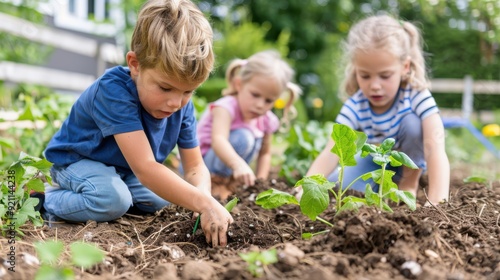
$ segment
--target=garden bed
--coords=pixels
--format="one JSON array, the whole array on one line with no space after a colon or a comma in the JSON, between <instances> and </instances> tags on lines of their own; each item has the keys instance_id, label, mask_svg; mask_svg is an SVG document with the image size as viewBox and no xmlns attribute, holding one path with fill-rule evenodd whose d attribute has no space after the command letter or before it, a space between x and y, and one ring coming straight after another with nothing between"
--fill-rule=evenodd
<instances>
[{"instance_id":1,"label":"garden bed","mask_svg":"<svg viewBox=\"0 0 500 280\"><path fill-rule=\"evenodd\" d=\"M201 229L192 234L194 222L189 211L174 206L163 209L154 215L144 216L126 215L119 220L107 223L63 224L56 226L33 229L28 226L22 227L26 235L16 243L17 258L15 272L5 271L3 279L33 279L39 266L26 263L21 256L25 253L36 255L33 243L40 240L58 239L67 244L79 240L95 243L106 252L105 262L85 271L73 268L79 279L254 279L246 263L238 254L277 249L279 262L262 267L260 279L472 279L500 279L500 184L463 183L461 176L455 174L452 180L450 202L439 207L420 207L412 213L406 206L393 206L394 213L380 212L373 208L363 208L356 212L344 212L336 216L328 209L321 217L335 224L333 229L318 221L312 221L302 214L296 205L287 205L275 210L265 210L255 204L255 195L270 188L291 191L291 186L277 178L258 182L254 187L237 188L236 195L241 200L232 211L235 222L230 226L228 247L224 248L211 248L206 242ZM328 233L315 236L309 240L300 239L303 232L318 232L330 228ZM1 238L3 253L8 251L7 239ZM419 192L419 203L426 201ZM422 186L426 186L425 177L421 181Z\"/></svg>"}]
</instances>

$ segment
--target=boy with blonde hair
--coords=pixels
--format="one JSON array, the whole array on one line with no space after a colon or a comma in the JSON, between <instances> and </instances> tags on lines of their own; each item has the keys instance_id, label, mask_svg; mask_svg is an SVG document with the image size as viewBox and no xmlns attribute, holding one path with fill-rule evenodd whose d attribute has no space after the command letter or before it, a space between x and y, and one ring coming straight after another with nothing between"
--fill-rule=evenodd
<instances>
[{"instance_id":1,"label":"boy with blonde hair","mask_svg":"<svg viewBox=\"0 0 500 280\"><path fill-rule=\"evenodd\" d=\"M208 77L213 68L214 60L211 26L200 10L190 0L155 0L146 2L139 14L131 44L131 50L126 55L127 67L118 66L108 70L87 89L74 104L70 114L48 145L44 156L54 164L51 172L55 185L46 189L44 208L50 214L65 220L79 222L94 220L99 222L117 219L131 209L152 213L171 203L187 208L201 215L201 226L208 242L215 246L225 246L227 242L226 231L233 219L227 210L211 196L210 174L203 161L196 135L196 121L191 98L194 92ZM184 180L162 164L177 144L185 172Z\"/></svg>"}]
</instances>

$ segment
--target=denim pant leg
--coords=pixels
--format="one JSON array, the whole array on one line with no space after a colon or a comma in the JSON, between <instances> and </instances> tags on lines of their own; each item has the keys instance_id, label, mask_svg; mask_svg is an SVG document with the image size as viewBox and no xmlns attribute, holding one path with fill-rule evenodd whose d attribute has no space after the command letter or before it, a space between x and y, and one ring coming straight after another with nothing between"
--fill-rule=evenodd
<instances>
[{"instance_id":1,"label":"denim pant leg","mask_svg":"<svg viewBox=\"0 0 500 280\"><path fill-rule=\"evenodd\" d=\"M416 114L412 113L406 115L401 121L399 130L396 139L396 143L394 148L408 155L419 168L426 169L426 164L424 155L423 142L423 132L421 120Z\"/></svg>"},{"instance_id":2,"label":"denim pant leg","mask_svg":"<svg viewBox=\"0 0 500 280\"><path fill-rule=\"evenodd\" d=\"M258 138L256 139L251 131L242 127L241 129L236 129L230 132L229 141L236 152L236 153L248 163L253 159L256 153L260 150L262 143L262 138ZM224 177L228 177L232 175L233 171L228 167L218 158L213 149L209 149L205 155L204 160L211 174L216 174Z\"/></svg>"},{"instance_id":3,"label":"denim pant leg","mask_svg":"<svg viewBox=\"0 0 500 280\"><path fill-rule=\"evenodd\" d=\"M136 176L132 173L133 174L123 175L122 177L130 192L132 196L133 205L141 211L148 213L153 213L157 211L170 204L169 202L162 198L146 187L140 183Z\"/></svg>"},{"instance_id":4,"label":"denim pant leg","mask_svg":"<svg viewBox=\"0 0 500 280\"><path fill-rule=\"evenodd\" d=\"M115 168L96 161L84 159L65 167L53 167L51 170L53 181L59 185L59 187L51 187L46 189L44 208L49 212L65 220L77 222L83 222L89 220L93 220L99 222L115 220L125 214L132 204L132 196L126 184L116 172Z\"/></svg>"},{"instance_id":5,"label":"denim pant leg","mask_svg":"<svg viewBox=\"0 0 500 280\"><path fill-rule=\"evenodd\" d=\"M363 158L359 152L355 157L357 164L356 166L349 166L344 169L343 188L345 188L352 182L357 178L365 173L380 169L380 166L373 162L373 157L369 155ZM378 185L371 178L366 181L360 178L348 189L350 189L362 192L365 192L366 184L371 184L373 191L378 192ZM327 177L330 182L337 182L340 172L340 168L338 168Z\"/></svg>"}]
</instances>

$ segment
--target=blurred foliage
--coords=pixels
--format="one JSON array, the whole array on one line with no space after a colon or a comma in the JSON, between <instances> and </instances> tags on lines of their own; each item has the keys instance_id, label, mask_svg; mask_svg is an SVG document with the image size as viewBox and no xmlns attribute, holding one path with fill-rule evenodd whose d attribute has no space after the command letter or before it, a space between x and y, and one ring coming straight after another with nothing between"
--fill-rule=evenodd
<instances>
[{"instance_id":1,"label":"blurred foliage","mask_svg":"<svg viewBox=\"0 0 500 280\"><path fill-rule=\"evenodd\" d=\"M225 74L226 69L230 61L236 58L245 59L257 52L269 49L273 49L279 51L284 59L286 60L288 53L288 44L289 32L283 31L276 42L270 42L265 40L265 36L269 30L269 25L260 25L249 22L243 22L239 25L234 25L227 21L221 26L222 33L227 34L214 42L214 50L217 62L215 70L211 78L206 82L197 90L198 96L203 96L210 102L220 98L222 89L226 87ZM293 61L288 61L293 66Z\"/></svg>"},{"instance_id":2,"label":"blurred foliage","mask_svg":"<svg viewBox=\"0 0 500 280\"><path fill-rule=\"evenodd\" d=\"M32 42L27 39L18 37L5 32L0 32L0 60L10 61L29 64L39 64L44 62L53 49L52 47ZM17 6L10 3L0 2L0 11L3 13L18 17L35 23L42 23L44 18L42 14L32 7L39 1L32 1L22 0L23 5ZM34 32L27 27L23 27L25 32Z\"/></svg>"},{"instance_id":3,"label":"blurred foliage","mask_svg":"<svg viewBox=\"0 0 500 280\"><path fill-rule=\"evenodd\" d=\"M304 177L312 162L319 154L326 145L331 136L330 136L333 129L333 122L327 122L323 123L313 120L306 123L300 122L295 123L283 139L288 144L282 155L281 169L279 175L287 179L289 183L294 184L299 179Z\"/></svg>"},{"instance_id":4,"label":"blurred foliage","mask_svg":"<svg viewBox=\"0 0 500 280\"><path fill-rule=\"evenodd\" d=\"M304 98L309 117L323 121L333 120L342 104L337 97L338 81L343 67L339 62L338 43L347 33L352 24L368 15L384 12L399 16L403 19L417 23L423 33L431 78L462 78L468 73L475 79L500 79L500 6L497 1L485 0L430 1L426 0L379 0L373 1L323 0L319 1L303 0L237 0L233 1L221 0L200 0L200 7L211 15L215 28L229 18L236 25L240 24L242 18L248 14L252 21L259 24L271 27L265 38L270 41L275 41L282 30L290 31L289 50L289 58L296 61L295 68L298 73L298 80L304 89ZM310 101L317 97L322 98L325 106L324 110L313 109ZM440 101L442 107L456 107L456 100L445 100ZM461 99L460 95L455 94L456 98Z\"/></svg>"},{"instance_id":5,"label":"blurred foliage","mask_svg":"<svg viewBox=\"0 0 500 280\"><path fill-rule=\"evenodd\" d=\"M3 133L0 143L0 169L14 161L21 151L33 156L43 158L43 151L52 137L57 131L62 123L67 118L75 97L55 94L52 90L40 86L24 85L19 85L14 91L15 100L14 105L19 114L16 120L12 121L8 121L0 120L0 122L4 122L12 125ZM27 126L14 125L14 121L29 121L31 125Z\"/></svg>"}]
</instances>

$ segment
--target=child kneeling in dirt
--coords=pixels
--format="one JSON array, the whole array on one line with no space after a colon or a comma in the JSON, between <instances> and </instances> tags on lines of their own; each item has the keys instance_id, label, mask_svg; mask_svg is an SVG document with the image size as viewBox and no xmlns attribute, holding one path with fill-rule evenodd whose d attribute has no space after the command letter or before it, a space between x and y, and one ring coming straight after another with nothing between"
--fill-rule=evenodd
<instances>
[{"instance_id":1,"label":"child kneeling in dirt","mask_svg":"<svg viewBox=\"0 0 500 280\"><path fill-rule=\"evenodd\" d=\"M191 98L195 89L208 78L214 63L211 26L197 6L188 0L155 0L145 3L139 15L132 39L131 49L126 56L128 67L117 66L108 70L84 92L74 104L69 116L51 140L45 152L46 159L54 163L51 172L55 185L46 189L44 207L48 214L65 220L79 222L90 220L101 222L117 219L133 208L148 213L153 213L171 203L187 208L201 215L201 226L208 242L215 246L227 244L226 232L233 219L228 211L211 196L210 174L203 161L196 135L196 121ZM185 180L162 164L177 144L185 171Z\"/></svg>"},{"instance_id":2,"label":"child kneeling in dirt","mask_svg":"<svg viewBox=\"0 0 500 280\"><path fill-rule=\"evenodd\" d=\"M395 148L405 153L415 162L419 169L411 169L404 166L393 168L397 173L394 178L400 189L417 194L419 179L423 171L427 169L429 181L428 196L431 203L438 203L448 199L450 180L450 166L445 150L444 127L435 101L428 87L420 32L412 23L399 20L387 15L379 15L366 18L353 26L344 45L348 64L346 68L344 81L342 90L350 96L336 118L336 122L364 132L368 138L367 143L379 144L388 138L395 138ZM336 182L339 175L337 168L339 157L331 152L334 143L331 139L324 149L315 160L306 175L323 174L332 182ZM352 182L362 174L380 169L371 156L362 158L358 155L356 159L358 165L346 167L343 181ZM374 191L378 191L378 186L371 178L367 181L358 180L352 185L352 189L364 192L367 183L371 184ZM302 196L300 191L296 197Z\"/></svg>"},{"instance_id":3,"label":"child kneeling in dirt","mask_svg":"<svg viewBox=\"0 0 500 280\"><path fill-rule=\"evenodd\" d=\"M254 54L247 59L234 59L229 65L226 71L227 88L222 91L223 97L210 104L198 123L198 135L204 160L212 175L228 178L232 177L239 183L248 186L254 185L256 179L268 179L271 165L271 138L280 126L280 119L271 111L276 101L286 93L288 100L283 112L282 124L287 124L293 113L293 104L297 99L301 91L297 85L291 82L294 74L293 70L280 56L279 52L268 50ZM250 164L256 157L256 172L252 171Z\"/></svg>"}]
</instances>

